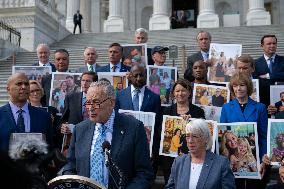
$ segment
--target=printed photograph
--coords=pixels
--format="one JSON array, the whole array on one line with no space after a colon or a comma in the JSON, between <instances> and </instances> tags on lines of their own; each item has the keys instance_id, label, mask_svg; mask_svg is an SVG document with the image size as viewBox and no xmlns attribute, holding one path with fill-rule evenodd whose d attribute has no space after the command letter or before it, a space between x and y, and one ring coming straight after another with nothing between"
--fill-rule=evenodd
<instances>
[{"instance_id":1,"label":"printed photograph","mask_svg":"<svg viewBox=\"0 0 284 189\"><path fill-rule=\"evenodd\" d=\"M128 87L128 80L126 76L126 72L98 72L98 80L102 79L103 78L107 79L114 87L114 88L116 91L117 92Z\"/></svg>"},{"instance_id":2,"label":"printed photograph","mask_svg":"<svg viewBox=\"0 0 284 189\"><path fill-rule=\"evenodd\" d=\"M271 104L275 104L275 105L278 109L279 107L284 105L284 85L271 85L270 88L270 102ZM283 109L281 107L281 111L284 110L284 106Z\"/></svg>"},{"instance_id":3,"label":"printed photograph","mask_svg":"<svg viewBox=\"0 0 284 189\"><path fill-rule=\"evenodd\" d=\"M29 80L36 80L41 83L43 77L48 75L52 73L51 67L49 66L13 66L12 69L12 74L17 73L23 73L27 76Z\"/></svg>"},{"instance_id":4,"label":"printed photograph","mask_svg":"<svg viewBox=\"0 0 284 189\"><path fill-rule=\"evenodd\" d=\"M236 178L260 179L260 175L259 170L260 166L259 153L258 141L257 128L257 122L236 122L234 123L218 123L218 132L217 153L226 156L230 161L230 165L232 170L235 177Z\"/></svg>"},{"instance_id":5,"label":"printed photograph","mask_svg":"<svg viewBox=\"0 0 284 189\"><path fill-rule=\"evenodd\" d=\"M260 102L259 93L259 80L257 79L252 79L253 87L253 92L250 97L255 101Z\"/></svg>"},{"instance_id":6,"label":"printed photograph","mask_svg":"<svg viewBox=\"0 0 284 189\"><path fill-rule=\"evenodd\" d=\"M147 66L147 85L150 90L156 94L160 95L161 101L162 106L168 106L172 104L173 102L173 98L170 94L170 92L174 84L174 83L177 79L177 68L175 67L161 66L155 66L149 65L151 66Z\"/></svg>"},{"instance_id":7,"label":"printed photograph","mask_svg":"<svg viewBox=\"0 0 284 189\"><path fill-rule=\"evenodd\" d=\"M154 130L155 120L156 114L152 112L145 112L139 111L125 110L119 109L118 113L123 113L129 115L131 115L142 122L143 122L147 137L147 139L149 146L150 152L150 156L152 156L152 148L153 142Z\"/></svg>"},{"instance_id":8,"label":"printed photograph","mask_svg":"<svg viewBox=\"0 0 284 189\"><path fill-rule=\"evenodd\" d=\"M240 44L224 44L212 43L210 44L209 55L209 60L210 58L212 64L209 68L208 73L208 80L214 82L214 81L221 82L227 82L229 81L231 76L235 73L235 67L234 62L236 58L242 54L242 45Z\"/></svg>"},{"instance_id":9,"label":"printed photograph","mask_svg":"<svg viewBox=\"0 0 284 189\"><path fill-rule=\"evenodd\" d=\"M149 65L148 64L147 53L147 45L146 43L144 44L126 44L122 45L123 49L123 64L128 66L132 67L133 64L141 64L145 66Z\"/></svg>"},{"instance_id":10,"label":"printed photograph","mask_svg":"<svg viewBox=\"0 0 284 189\"><path fill-rule=\"evenodd\" d=\"M284 120L282 119L268 119L268 125L267 144L267 153L271 159L271 164L274 165L280 165L281 161L284 156Z\"/></svg>"},{"instance_id":11,"label":"printed photograph","mask_svg":"<svg viewBox=\"0 0 284 189\"><path fill-rule=\"evenodd\" d=\"M161 155L173 157L177 157L177 156L188 152L189 151L187 146L186 135L186 125L188 122L181 117L177 116L172 116L164 115L163 118L162 130L161 134L160 149L159 154ZM211 150L213 153L215 150L215 143L217 135L217 122L216 122L212 120L206 120L206 121L211 132L213 143ZM193 118L188 121L195 119Z\"/></svg>"},{"instance_id":12,"label":"printed photograph","mask_svg":"<svg viewBox=\"0 0 284 189\"><path fill-rule=\"evenodd\" d=\"M193 91L192 103L200 107L204 110L205 114L205 118L209 120L213 120L219 122L222 106L230 100L230 93L229 88L225 87L212 85L198 84L194 84Z\"/></svg>"},{"instance_id":13,"label":"printed photograph","mask_svg":"<svg viewBox=\"0 0 284 189\"><path fill-rule=\"evenodd\" d=\"M80 80L81 73L66 73L53 72L52 75L51 87L50 94L49 105L55 107L59 112L58 116L59 115L63 113L64 103L64 102L66 95L72 92L79 92L81 91Z\"/></svg>"}]
</instances>

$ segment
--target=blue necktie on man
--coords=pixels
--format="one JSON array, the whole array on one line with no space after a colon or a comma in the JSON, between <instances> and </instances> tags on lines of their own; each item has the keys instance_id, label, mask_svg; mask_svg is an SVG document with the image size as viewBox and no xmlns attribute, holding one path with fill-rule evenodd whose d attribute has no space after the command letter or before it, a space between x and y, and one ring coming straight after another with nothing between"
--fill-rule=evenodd
<instances>
[{"instance_id":1,"label":"blue necktie on man","mask_svg":"<svg viewBox=\"0 0 284 189\"><path fill-rule=\"evenodd\" d=\"M16 129L18 133L24 133L25 131L25 127L23 114L24 110L21 109L17 111L18 115L17 122L17 127Z\"/></svg>"},{"instance_id":2,"label":"blue necktie on man","mask_svg":"<svg viewBox=\"0 0 284 189\"><path fill-rule=\"evenodd\" d=\"M139 111L139 93L142 92L138 89L136 89L134 90L133 103L133 107L134 111Z\"/></svg>"},{"instance_id":3,"label":"blue necktie on man","mask_svg":"<svg viewBox=\"0 0 284 189\"><path fill-rule=\"evenodd\" d=\"M269 60L269 68L271 75L273 71L273 58L271 57L267 60Z\"/></svg>"},{"instance_id":4,"label":"blue necktie on man","mask_svg":"<svg viewBox=\"0 0 284 189\"><path fill-rule=\"evenodd\" d=\"M96 141L94 145L93 154L91 154L90 163L90 178L104 185L105 185L104 180L104 171L103 173L104 167L104 156L102 146L102 144L105 140L105 129L106 129L105 125L101 124L103 125L98 126L98 135L96 139ZM97 125L96 126L97 128Z\"/></svg>"}]
</instances>

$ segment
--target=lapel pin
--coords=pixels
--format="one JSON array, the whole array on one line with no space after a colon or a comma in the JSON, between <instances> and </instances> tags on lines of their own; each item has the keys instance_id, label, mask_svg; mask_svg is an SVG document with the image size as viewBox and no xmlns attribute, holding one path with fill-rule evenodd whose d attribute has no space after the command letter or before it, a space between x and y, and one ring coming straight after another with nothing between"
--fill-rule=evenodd
<instances>
[{"instance_id":1,"label":"lapel pin","mask_svg":"<svg viewBox=\"0 0 284 189\"><path fill-rule=\"evenodd\" d=\"M124 133L124 131L121 131L122 136Z\"/></svg>"}]
</instances>

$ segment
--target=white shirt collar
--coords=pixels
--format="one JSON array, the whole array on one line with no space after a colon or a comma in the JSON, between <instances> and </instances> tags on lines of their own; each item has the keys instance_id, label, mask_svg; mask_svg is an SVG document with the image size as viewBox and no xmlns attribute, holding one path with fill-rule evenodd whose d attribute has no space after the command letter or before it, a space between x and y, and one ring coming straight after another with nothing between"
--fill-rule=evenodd
<instances>
[{"instance_id":1,"label":"white shirt collar","mask_svg":"<svg viewBox=\"0 0 284 189\"><path fill-rule=\"evenodd\" d=\"M116 70L120 70L121 68L121 62L119 62L119 63L114 66L116 66ZM114 65L111 63L110 64L110 70L112 73L112 69Z\"/></svg>"},{"instance_id":2,"label":"white shirt collar","mask_svg":"<svg viewBox=\"0 0 284 189\"><path fill-rule=\"evenodd\" d=\"M270 58L271 57L269 57L265 54L264 53L264 57L267 62ZM276 54L274 54L271 56L272 60L276 59L275 58Z\"/></svg>"},{"instance_id":3,"label":"white shirt collar","mask_svg":"<svg viewBox=\"0 0 284 189\"><path fill-rule=\"evenodd\" d=\"M95 71L96 63L92 64L93 65L87 63L88 71L92 65L94 72Z\"/></svg>"},{"instance_id":4,"label":"white shirt collar","mask_svg":"<svg viewBox=\"0 0 284 189\"><path fill-rule=\"evenodd\" d=\"M140 90L140 93L144 94L145 88L145 86L144 86L138 90ZM131 95L136 89L131 83Z\"/></svg>"},{"instance_id":5,"label":"white shirt collar","mask_svg":"<svg viewBox=\"0 0 284 189\"><path fill-rule=\"evenodd\" d=\"M45 64L39 61L39 66L50 66L52 65L48 62Z\"/></svg>"}]
</instances>

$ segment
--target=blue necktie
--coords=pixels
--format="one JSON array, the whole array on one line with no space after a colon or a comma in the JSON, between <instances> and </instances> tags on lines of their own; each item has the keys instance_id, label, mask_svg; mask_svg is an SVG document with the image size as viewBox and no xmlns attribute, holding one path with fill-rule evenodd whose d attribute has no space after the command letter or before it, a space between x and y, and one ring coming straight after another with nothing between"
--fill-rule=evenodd
<instances>
[{"instance_id":1,"label":"blue necktie","mask_svg":"<svg viewBox=\"0 0 284 189\"><path fill-rule=\"evenodd\" d=\"M134 111L139 111L139 93L142 92L138 89L136 89L134 90L133 103L133 107Z\"/></svg>"},{"instance_id":2,"label":"blue necktie","mask_svg":"<svg viewBox=\"0 0 284 189\"><path fill-rule=\"evenodd\" d=\"M105 127L106 126L102 125L98 127L98 133L99 133L95 143L94 146L93 154L91 155L90 162L90 178L104 185L104 176L103 172L104 166L104 155L102 147L102 144L105 140Z\"/></svg>"},{"instance_id":3,"label":"blue necktie","mask_svg":"<svg viewBox=\"0 0 284 189\"><path fill-rule=\"evenodd\" d=\"M21 109L17 111L18 115L17 122L17 127L16 129L18 133L24 133L25 131L25 127L23 114L21 114L25 111Z\"/></svg>"},{"instance_id":4,"label":"blue necktie","mask_svg":"<svg viewBox=\"0 0 284 189\"><path fill-rule=\"evenodd\" d=\"M268 59L269 61L269 68L271 74L273 71L273 67L272 69L273 63L273 58L272 57Z\"/></svg>"},{"instance_id":5,"label":"blue necktie","mask_svg":"<svg viewBox=\"0 0 284 189\"><path fill-rule=\"evenodd\" d=\"M115 64L112 68L112 72L116 72L116 70L117 66Z\"/></svg>"}]
</instances>

